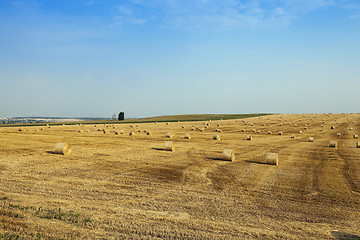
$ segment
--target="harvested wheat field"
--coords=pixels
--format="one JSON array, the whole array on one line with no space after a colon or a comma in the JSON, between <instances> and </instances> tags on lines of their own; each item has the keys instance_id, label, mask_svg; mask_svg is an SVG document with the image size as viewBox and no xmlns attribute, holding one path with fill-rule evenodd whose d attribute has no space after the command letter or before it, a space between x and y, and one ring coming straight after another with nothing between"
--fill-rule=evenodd
<instances>
[{"instance_id":1,"label":"harvested wheat field","mask_svg":"<svg viewBox=\"0 0 360 240\"><path fill-rule=\"evenodd\" d=\"M310 114L306 115L275 115L234 120L197 122L141 123L131 128L130 124L69 126L26 127L21 132L18 127L0 128L0 236L4 238L35 239L227 239L360 239L360 148L356 148L357 140L353 136L360 133L360 114ZM55 154L56 143L69 143L73 149L70 154ZM174 151L164 151L164 143L169 140L165 135L173 132ZM224 161L221 156L226 148L235 151L234 161ZM267 164L266 153L277 153L278 165ZM337 147L329 147L329 141L337 141ZM184 134L191 131L191 139L185 139ZM220 140L213 141L214 134L220 135ZM251 131L252 141L246 139ZM122 129L124 134L114 134ZM129 136L130 130L137 134ZM220 127L223 132L215 133ZM311 143L309 137L315 139Z\"/></svg>"}]
</instances>

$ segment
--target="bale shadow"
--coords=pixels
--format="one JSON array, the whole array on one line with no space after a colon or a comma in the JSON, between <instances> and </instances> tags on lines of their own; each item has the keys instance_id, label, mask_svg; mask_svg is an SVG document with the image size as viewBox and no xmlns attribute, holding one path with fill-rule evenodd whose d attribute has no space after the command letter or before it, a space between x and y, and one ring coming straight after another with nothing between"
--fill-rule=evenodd
<instances>
[{"instance_id":1,"label":"bale shadow","mask_svg":"<svg viewBox=\"0 0 360 240\"><path fill-rule=\"evenodd\" d=\"M56 154L55 151L46 151L46 153L51 154Z\"/></svg>"},{"instance_id":2,"label":"bale shadow","mask_svg":"<svg viewBox=\"0 0 360 240\"><path fill-rule=\"evenodd\" d=\"M166 151L162 148L152 148L153 150L162 151Z\"/></svg>"},{"instance_id":3,"label":"bale shadow","mask_svg":"<svg viewBox=\"0 0 360 240\"><path fill-rule=\"evenodd\" d=\"M251 163L259 164L263 165L267 165L268 164L263 162L252 160L246 160L246 162Z\"/></svg>"},{"instance_id":4,"label":"bale shadow","mask_svg":"<svg viewBox=\"0 0 360 240\"><path fill-rule=\"evenodd\" d=\"M334 238L338 240L360 240L360 236L352 234L342 232L338 231L332 231L331 233Z\"/></svg>"},{"instance_id":5,"label":"bale shadow","mask_svg":"<svg viewBox=\"0 0 360 240\"><path fill-rule=\"evenodd\" d=\"M204 157L209 160L220 161L226 161L228 160L223 160L222 158L208 157Z\"/></svg>"}]
</instances>

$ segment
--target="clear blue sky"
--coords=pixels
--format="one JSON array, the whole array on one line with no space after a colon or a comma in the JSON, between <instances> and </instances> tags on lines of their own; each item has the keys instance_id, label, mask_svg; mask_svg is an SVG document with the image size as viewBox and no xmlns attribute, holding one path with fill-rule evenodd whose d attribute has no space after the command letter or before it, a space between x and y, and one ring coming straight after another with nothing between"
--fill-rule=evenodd
<instances>
[{"instance_id":1,"label":"clear blue sky","mask_svg":"<svg viewBox=\"0 0 360 240\"><path fill-rule=\"evenodd\" d=\"M257 0L253 1L227 0L70 0L66 1L40 0L0 0L0 117L29 116L98 117L108 117L123 110L126 117L141 117L174 114L201 113L244 113L267 112L290 113L319 112L360 112L360 0Z\"/></svg>"}]
</instances>

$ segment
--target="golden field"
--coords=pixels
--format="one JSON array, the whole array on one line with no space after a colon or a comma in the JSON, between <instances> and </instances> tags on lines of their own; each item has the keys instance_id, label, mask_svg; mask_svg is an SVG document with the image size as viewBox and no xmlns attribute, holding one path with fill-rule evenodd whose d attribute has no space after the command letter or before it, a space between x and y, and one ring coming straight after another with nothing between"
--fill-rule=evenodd
<instances>
[{"instance_id":1,"label":"golden field","mask_svg":"<svg viewBox=\"0 0 360 240\"><path fill-rule=\"evenodd\" d=\"M38 126L30 126L19 132L20 127L0 127L0 238L11 239L360 239L360 148L356 148L357 140L352 135L360 133L360 114L327 114L291 115L273 115L233 120L194 122L146 123L101 125ZM72 146L72 153L68 155L54 154L54 145L59 142L69 142ZM279 166L265 164L264 157L267 152L278 152ZM236 158L233 162L221 160L223 149L234 149ZM164 141L174 141L175 151L163 151ZM337 141L338 148L329 148L330 140ZM171 140L165 137L170 132L175 134ZM114 134L115 129L123 130L124 134ZM184 139L185 132L191 134L191 139ZM212 140L215 134L220 135L221 140ZM136 135L129 137L129 131L135 131ZM315 142L309 142L308 137L313 137ZM147 135L145 130L151 131L153 135ZM107 129L109 133L103 134L102 129ZM252 141L245 140L251 135ZM223 130L219 134L216 129Z\"/></svg>"}]
</instances>

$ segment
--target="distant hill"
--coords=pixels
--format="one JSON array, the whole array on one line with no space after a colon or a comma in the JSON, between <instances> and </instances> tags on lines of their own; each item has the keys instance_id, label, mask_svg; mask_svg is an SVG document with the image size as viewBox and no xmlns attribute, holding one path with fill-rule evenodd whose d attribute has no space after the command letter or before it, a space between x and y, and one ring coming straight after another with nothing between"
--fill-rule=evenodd
<instances>
[{"instance_id":1,"label":"distant hill","mask_svg":"<svg viewBox=\"0 0 360 240\"><path fill-rule=\"evenodd\" d=\"M159 116L143 118L135 118L122 120L122 121L105 118L68 118L56 117L48 118L50 117L43 118L39 117L23 118L16 118L19 119L33 119L52 120L54 121L38 122L31 122L26 124L22 123L10 124L4 124L1 126L17 126L42 125L46 124L53 125L59 125L64 123L70 125L79 123L80 120L82 124L102 124L106 123L111 124L141 123L156 122L175 122L179 121L183 122L196 121L222 120L235 119L240 119L254 117L269 115L273 115L268 113L256 113L252 114L193 114L177 115Z\"/></svg>"},{"instance_id":2,"label":"distant hill","mask_svg":"<svg viewBox=\"0 0 360 240\"><path fill-rule=\"evenodd\" d=\"M258 113L254 114L198 114L176 115L160 116L137 119L132 119L129 121L134 122L165 122L186 121L200 121L217 120L224 119L222 120L233 119L238 119L254 117L267 115L271 115L270 114ZM127 121L129 120L124 120Z\"/></svg>"}]
</instances>

